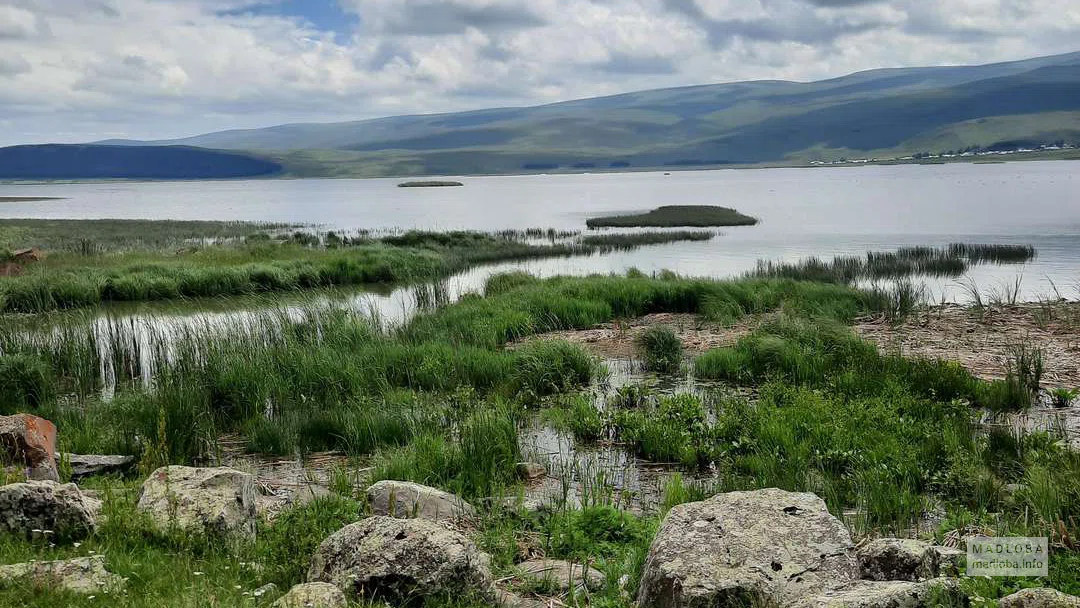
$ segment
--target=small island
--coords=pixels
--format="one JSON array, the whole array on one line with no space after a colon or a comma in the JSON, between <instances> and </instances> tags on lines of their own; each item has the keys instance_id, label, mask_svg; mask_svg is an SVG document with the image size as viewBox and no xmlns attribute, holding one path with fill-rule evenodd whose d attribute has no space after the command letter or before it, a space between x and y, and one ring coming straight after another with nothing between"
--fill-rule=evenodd
<instances>
[{"instance_id":1,"label":"small island","mask_svg":"<svg viewBox=\"0 0 1080 608\"><path fill-rule=\"evenodd\" d=\"M455 181L446 181L432 180L430 181L412 181L400 183L399 182L398 187L406 188L423 187L448 187L463 186L463 183Z\"/></svg>"},{"instance_id":2,"label":"small island","mask_svg":"<svg viewBox=\"0 0 1080 608\"><path fill-rule=\"evenodd\" d=\"M62 197L52 197L30 196L0 196L0 203L10 203L35 202L57 200L62 200Z\"/></svg>"},{"instance_id":3,"label":"small island","mask_svg":"<svg viewBox=\"0 0 1080 608\"><path fill-rule=\"evenodd\" d=\"M759 219L739 213L734 209L718 206L696 205L662 206L652 211L640 214L602 217L587 219L586 224L589 228L614 227L626 228L633 227L719 227L756 225Z\"/></svg>"}]
</instances>

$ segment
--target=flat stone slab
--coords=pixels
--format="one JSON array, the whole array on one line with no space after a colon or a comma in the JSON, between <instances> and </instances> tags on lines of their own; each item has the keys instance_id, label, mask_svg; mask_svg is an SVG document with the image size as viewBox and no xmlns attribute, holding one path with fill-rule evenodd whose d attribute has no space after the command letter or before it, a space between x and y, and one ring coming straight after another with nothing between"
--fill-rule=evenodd
<instances>
[{"instance_id":1,"label":"flat stone slab","mask_svg":"<svg viewBox=\"0 0 1080 608\"><path fill-rule=\"evenodd\" d=\"M92 476L99 475L126 473L132 469L136 461L135 456L115 455L90 455L64 454L60 457L69 463L71 470L71 477L73 481Z\"/></svg>"},{"instance_id":2,"label":"flat stone slab","mask_svg":"<svg viewBox=\"0 0 1080 608\"><path fill-rule=\"evenodd\" d=\"M104 556L92 556L66 560L22 563L12 565L0 566L0 580L11 583L23 578L34 585L65 589L76 593L89 594L122 589L126 583L126 578L111 573L106 570Z\"/></svg>"},{"instance_id":3,"label":"flat stone slab","mask_svg":"<svg viewBox=\"0 0 1080 608\"><path fill-rule=\"evenodd\" d=\"M534 581L549 582L561 593L569 591L571 586L577 589L599 590L604 586L605 578L604 573L592 568L587 568L582 564L561 560L530 560L517 565L522 577Z\"/></svg>"}]
</instances>

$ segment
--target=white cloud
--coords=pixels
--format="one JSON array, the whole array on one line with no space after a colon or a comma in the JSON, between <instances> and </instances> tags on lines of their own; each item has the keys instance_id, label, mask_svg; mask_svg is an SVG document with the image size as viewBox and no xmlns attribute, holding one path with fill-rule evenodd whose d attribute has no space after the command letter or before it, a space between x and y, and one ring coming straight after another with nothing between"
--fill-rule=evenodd
<instances>
[{"instance_id":1,"label":"white cloud","mask_svg":"<svg viewBox=\"0 0 1080 608\"><path fill-rule=\"evenodd\" d=\"M10 122L0 133L0 145L32 141L83 141L108 137L174 137L218 129L267 125L281 122L347 120L383 115L538 103L647 88L758 78L817 79L875 67L986 62L1076 50L1080 39L1080 6L1066 7L1056 0L673 0L341 0L341 7L357 17L346 32L319 31L301 16L276 15L252 8L273 2L248 0L0 0L0 115Z\"/></svg>"}]
</instances>

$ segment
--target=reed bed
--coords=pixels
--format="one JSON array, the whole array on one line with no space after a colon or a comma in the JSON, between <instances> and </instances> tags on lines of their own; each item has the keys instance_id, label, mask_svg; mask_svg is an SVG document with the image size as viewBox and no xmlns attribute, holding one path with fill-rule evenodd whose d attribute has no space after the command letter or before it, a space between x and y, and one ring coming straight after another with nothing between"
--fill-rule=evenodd
<instances>
[{"instance_id":1,"label":"reed bed","mask_svg":"<svg viewBox=\"0 0 1080 608\"><path fill-rule=\"evenodd\" d=\"M443 277L477 264L505 261L589 254L683 240L702 240L706 234L685 232L609 236L539 244L528 242L527 237L471 232L434 233L413 231L373 240L365 235L352 240L337 236L327 242L327 237L298 231L281 241L271 241L268 237L233 246L214 246L167 254L141 252L112 255L58 255L25 267L26 275L0 280L0 313L31 313L89 307L108 302L127 302L235 296L277 292L300 291L339 286L393 284L422 281Z\"/></svg>"},{"instance_id":2,"label":"reed bed","mask_svg":"<svg viewBox=\"0 0 1080 608\"><path fill-rule=\"evenodd\" d=\"M1034 259L1037 253L1033 246L1007 245L952 244L944 248L922 247L905 247L892 252L868 252L863 256L836 256L830 262L813 256L794 262L758 261L757 268L747 275L755 277L785 278L812 281L848 284L886 279L901 279L917 276L957 278L966 273L972 265L985 264L1004 264L1023 263Z\"/></svg>"}]
</instances>

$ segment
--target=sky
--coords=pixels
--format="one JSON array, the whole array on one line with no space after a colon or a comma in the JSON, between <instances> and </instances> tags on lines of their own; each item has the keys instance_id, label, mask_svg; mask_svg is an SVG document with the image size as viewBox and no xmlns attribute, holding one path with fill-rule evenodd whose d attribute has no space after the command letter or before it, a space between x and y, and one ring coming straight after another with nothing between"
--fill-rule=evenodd
<instances>
[{"instance_id":1,"label":"sky","mask_svg":"<svg viewBox=\"0 0 1080 608\"><path fill-rule=\"evenodd\" d=\"M539 104L643 89L756 79L816 80L879 67L990 63L1080 50L1080 0L0 0L0 144L92 141L111 138L160 139L286 123L345 121L391 115Z\"/></svg>"}]
</instances>

